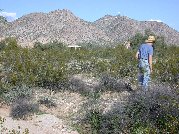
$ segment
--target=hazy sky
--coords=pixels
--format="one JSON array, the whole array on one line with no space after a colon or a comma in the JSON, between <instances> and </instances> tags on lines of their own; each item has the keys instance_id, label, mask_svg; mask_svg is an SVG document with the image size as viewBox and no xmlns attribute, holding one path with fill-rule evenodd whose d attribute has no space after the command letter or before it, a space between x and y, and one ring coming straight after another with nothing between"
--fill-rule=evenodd
<instances>
[{"instance_id":1,"label":"hazy sky","mask_svg":"<svg viewBox=\"0 0 179 134\"><path fill-rule=\"evenodd\" d=\"M142 20L152 20L161 21L165 23L171 27L179 31L179 0L0 0L0 9L3 9L0 14L4 16L7 16L7 19L11 20L17 18L18 18L26 14L34 12L43 12L47 13L54 10L61 9L67 9L71 11L77 16L87 21L94 21L108 14L109 15L118 15L127 16L130 18L141 21Z\"/></svg>"}]
</instances>

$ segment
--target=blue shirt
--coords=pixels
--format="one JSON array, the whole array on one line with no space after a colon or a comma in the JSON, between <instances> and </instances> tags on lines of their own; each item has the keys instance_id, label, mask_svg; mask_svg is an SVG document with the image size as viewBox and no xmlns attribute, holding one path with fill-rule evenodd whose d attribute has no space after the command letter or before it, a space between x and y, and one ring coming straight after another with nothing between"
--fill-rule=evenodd
<instances>
[{"instance_id":1,"label":"blue shirt","mask_svg":"<svg viewBox=\"0 0 179 134\"><path fill-rule=\"evenodd\" d=\"M145 44L141 44L141 47L140 45L138 52L139 50L139 59L144 59L148 60L149 55L153 55L153 47L151 45Z\"/></svg>"}]
</instances>

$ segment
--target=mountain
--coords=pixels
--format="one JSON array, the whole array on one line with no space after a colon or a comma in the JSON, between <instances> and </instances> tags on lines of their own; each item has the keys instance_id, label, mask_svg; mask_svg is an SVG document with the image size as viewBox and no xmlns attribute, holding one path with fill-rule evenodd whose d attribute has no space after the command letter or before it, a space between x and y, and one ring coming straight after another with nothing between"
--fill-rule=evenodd
<instances>
[{"instance_id":1,"label":"mountain","mask_svg":"<svg viewBox=\"0 0 179 134\"><path fill-rule=\"evenodd\" d=\"M125 41L130 38L134 36L137 32L144 33L146 29L149 29L157 35L165 37L165 41L170 44L179 44L179 32L171 28L167 25L163 23L159 22L143 21L139 21L131 19L125 16L113 16L107 15L94 22L88 22L83 20L76 16L69 10L64 9L62 10L57 10L47 13L33 13L25 15L18 19L12 22L5 24L0 23L0 38L12 36L17 38L19 43L24 46L29 45L33 45L33 43L38 42L45 43L56 40L69 44L88 43L93 42L99 44L107 44L108 42L112 43Z\"/></svg>"},{"instance_id":2,"label":"mountain","mask_svg":"<svg viewBox=\"0 0 179 134\"><path fill-rule=\"evenodd\" d=\"M132 37L137 33L141 33L144 34L145 32L145 30L149 30L158 36L163 36L165 40L166 43L171 44L179 44L179 32L172 28L162 22L150 21L139 21L131 19L125 16L113 16L107 15L94 22L96 25L98 27L104 30L108 37L112 38L113 40L113 41L117 42L124 41Z\"/></svg>"},{"instance_id":3,"label":"mountain","mask_svg":"<svg viewBox=\"0 0 179 134\"><path fill-rule=\"evenodd\" d=\"M71 12L68 10L58 10L47 13L32 13L24 16L18 19L11 23L11 24L6 30L6 32L4 32L4 36L11 36L16 37L21 44L25 45L37 42L45 43L56 40L69 44L74 44L78 43L96 41L96 42L105 41L110 41L110 39L102 30L98 28L92 23L83 20L77 17Z\"/></svg>"}]
</instances>

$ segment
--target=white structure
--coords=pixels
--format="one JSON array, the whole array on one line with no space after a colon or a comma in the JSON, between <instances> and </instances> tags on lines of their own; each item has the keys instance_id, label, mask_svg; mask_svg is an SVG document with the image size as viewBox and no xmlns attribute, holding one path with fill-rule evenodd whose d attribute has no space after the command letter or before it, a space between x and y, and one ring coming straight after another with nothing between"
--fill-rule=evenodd
<instances>
[{"instance_id":1,"label":"white structure","mask_svg":"<svg viewBox=\"0 0 179 134\"><path fill-rule=\"evenodd\" d=\"M68 47L72 49L73 48L76 50L78 47L80 50L81 46L77 45L69 45Z\"/></svg>"}]
</instances>

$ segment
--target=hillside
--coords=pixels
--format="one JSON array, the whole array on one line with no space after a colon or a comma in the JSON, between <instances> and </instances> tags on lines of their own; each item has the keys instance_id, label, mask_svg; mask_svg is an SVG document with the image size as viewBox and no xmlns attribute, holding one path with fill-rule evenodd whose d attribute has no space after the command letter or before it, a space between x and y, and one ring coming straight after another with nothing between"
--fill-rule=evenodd
<instances>
[{"instance_id":1,"label":"hillside","mask_svg":"<svg viewBox=\"0 0 179 134\"><path fill-rule=\"evenodd\" d=\"M179 44L179 32L178 32L167 25L163 23L159 22L143 21L139 21L131 19L125 16L113 16L107 15L94 22L89 22L85 21L74 15L71 11L65 9L63 10L57 10L47 13L33 13L25 15L18 19L7 25L1 24L0 27L0 33L1 31L0 37L10 37L8 36L16 37L21 45L33 45L33 43L38 42L45 43L56 40L63 42L67 44L73 44L94 42L99 44L103 44L109 42L122 42L134 36L137 32L144 33L145 30L149 29L157 35L160 36L164 36L166 43L171 44Z\"/></svg>"},{"instance_id":2,"label":"hillside","mask_svg":"<svg viewBox=\"0 0 179 134\"><path fill-rule=\"evenodd\" d=\"M169 44L179 44L179 32L178 32L172 28L162 22L150 21L140 21L134 20L125 16L113 16L107 15L94 22L96 25L105 31L107 35L115 41L117 42L124 41L132 37L137 33L141 33L144 34L145 30L149 30L159 36L161 36L165 37L165 42Z\"/></svg>"}]
</instances>

